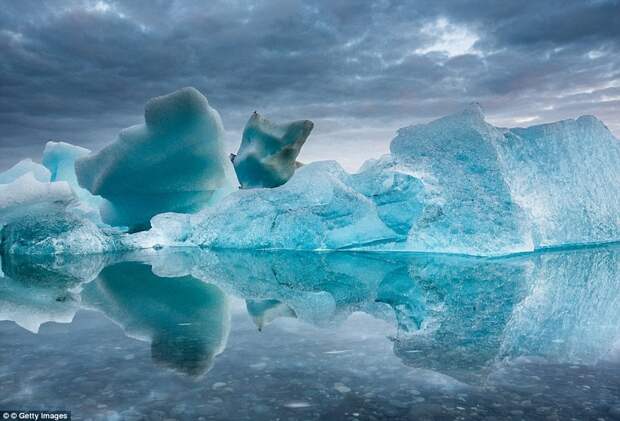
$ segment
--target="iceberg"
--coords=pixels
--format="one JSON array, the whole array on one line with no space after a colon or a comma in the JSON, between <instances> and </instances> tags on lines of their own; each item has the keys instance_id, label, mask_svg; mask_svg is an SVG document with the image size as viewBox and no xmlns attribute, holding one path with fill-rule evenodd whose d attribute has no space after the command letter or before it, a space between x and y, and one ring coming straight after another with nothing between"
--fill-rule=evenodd
<instances>
[{"instance_id":1,"label":"iceberg","mask_svg":"<svg viewBox=\"0 0 620 421\"><path fill-rule=\"evenodd\" d=\"M432 122L400 129L390 146L393 158L424 183L425 193L422 215L412 222L406 245L406 250L479 255L506 254L533 250L530 220L521 207L513 200L510 188L503 174L503 169L496 145L505 139L502 131L485 122L481 108L475 103L464 111Z\"/></svg>"},{"instance_id":2,"label":"iceberg","mask_svg":"<svg viewBox=\"0 0 620 421\"><path fill-rule=\"evenodd\" d=\"M297 121L282 125L274 124L254 111L245 127L239 151L232 158L237 177L242 188L277 187L287 182L292 176L298 166L295 160L313 128L313 123L308 120Z\"/></svg>"},{"instance_id":3,"label":"iceberg","mask_svg":"<svg viewBox=\"0 0 620 421\"><path fill-rule=\"evenodd\" d=\"M0 252L6 255L47 255L70 254L80 255L111 252L128 248L122 244L122 233L109 228L100 227L89 219L72 212L59 209L55 212L50 212L50 204L45 202L41 205L46 213L32 214L17 218L3 228L1 234Z\"/></svg>"},{"instance_id":4,"label":"iceberg","mask_svg":"<svg viewBox=\"0 0 620 421\"><path fill-rule=\"evenodd\" d=\"M70 205L75 203L77 199L75 195L68 184L64 182L56 182L54 183L38 181L33 172L29 172L7 184L0 184L0 227L17 220L26 218L31 219L40 219L44 218L48 215L64 211ZM48 234L53 235L53 231Z\"/></svg>"},{"instance_id":5,"label":"iceberg","mask_svg":"<svg viewBox=\"0 0 620 421\"><path fill-rule=\"evenodd\" d=\"M308 120L276 126L255 113L247 124L240 150L231 163L224 155L221 118L198 91L189 88L149 101L145 111L145 123L122 131L117 141L97 153L65 143L49 142L43 155L44 167L26 159L0 176L0 225L14 224L4 230L2 248L12 253L85 253L180 246L225 249L355 250L424 252L492 256L529 252L545 248L620 241L620 143L598 119L589 116L526 128L498 128L486 122L481 107L474 103L461 112L430 122L400 129L390 145L390 154L366 162L357 173L349 174L334 161L314 162L296 169L295 158L313 126ZM237 189L236 169L242 189ZM101 218L92 210L99 207Z\"/></svg>"},{"instance_id":6,"label":"iceberg","mask_svg":"<svg viewBox=\"0 0 620 421\"><path fill-rule=\"evenodd\" d=\"M45 146L42 158L42 163L50 172L50 182L64 181L68 183L79 199L79 205L82 211L90 217L94 222L101 222L100 219L98 209L104 199L100 197L92 195L89 191L81 187L78 182L75 170L75 160L88 156L91 152L89 149L63 142L54 142L50 141Z\"/></svg>"},{"instance_id":7,"label":"iceberg","mask_svg":"<svg viewBox=\"0 0 620 421\"><path fill-rule=\"evenodd\" d=\"M510 189L513 201L526 211L532 223L533 237L536 248L553 247L568 244L600 243L620 240L620 143L601 121L591 116L583 116L575 120L568 120L525 128L516 128L506 131L503 139L497 144L498 154L503 164L503 174Z\"/></svg>"},{"instance_id":8,"label":"iceberg","mask_svg":"<svg viewBox=\"0 0 620 421\"><path fill-rule=\"evenodd\" d=\"M300 168L286 184L272 189L242 189L223 199L218 205L191 216L190 223L185 225L191 232L182 233L190 244L202 247L222 248L305 249L333 249L393 240L397 235L382 222L372 201L352 188L350 177L335 161L314 162ZM178 236L181 223L172 225L174 233ZM166 236L166 227L162 225L161 229Z\"/></svg>"},{"instance_id":9,"label":"iceberg","mask_svg":"<svg viewBox=\"0 0 620 421\"><path fill-rule=\"evenodd\" d=\"M217 201L220 197L233 190L236 184L234 170L224 151L223 142L223 128L220 116L209 104L206 98L194 88L186 88L167 95L151 99L145 107L145 123L122 130L117 140L97 153L76 160L75 167L79 184L95 195L102 196L105 200L100 209L103 222L115 226L125 226L134 231L150 228L149 220L157 214L167 212L195 212Z\"/></svg>"},{"instance_id":10,"label":"iceberg","mask_svg":"<svg viewBox=\"0 0 620 421\"><path fill-rule=\"evenodd\" d=\"M51 178L50 171L42 165L34 162L30 159L24 159L9 169L1 173L0 174L0 184L8 184L25 175L31 172L35 180L41 182L49 182Z\"/></svg>"}]
</instances>

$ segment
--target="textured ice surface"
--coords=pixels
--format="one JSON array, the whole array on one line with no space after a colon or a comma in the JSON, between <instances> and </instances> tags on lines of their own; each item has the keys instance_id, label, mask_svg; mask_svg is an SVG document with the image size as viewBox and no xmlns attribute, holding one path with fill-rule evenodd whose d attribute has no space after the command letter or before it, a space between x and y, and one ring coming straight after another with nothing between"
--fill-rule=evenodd
<instances>
[{"instance_id":1,"label":"textured ice surface","mask_svg":"<svg viewBox=\"0 0 620 421\"><path fill-rule=\"evenodd\" d=\"M4 227L1 232L1 239L0 250L5 254L28 255L86 254L112 252L123 248L120 239L122 234L109 228L100 227L89 219L72 212L65 212L60 209L55 212L49 212L49 204L44 203L45 212L30 215L23 217L16 218Z\"/></svg>"},{"instance_id":2,"label":"textured ice surface","mask_svg":"<svg viewBox=\"0 0 620 421\"><path fill-rule=\"evenodd\" d=\"M217 248L270 248L293 249L333 249L394 239L397 235L382 222L372 201L352 188L350 177L335 161L314 162L301 168L285 185L272 189L256 189L240 190L230 195L217 205L191 217L187 227L192 229L189 233L178 230L179 224L172 225L175 235L181 233L191 244ZM167 224L162 224L161 228L166 234Z\"/></svg>"},{"instance_id":3,"label":"textured ice surface","mask_svg":"<svg viewBox=\"0 0 620 421\"><path fill-rule=\"evenodd\" d=\"M215 201L222 195L232 190L235 183L233 167L223 149L223 127L219 114L208 103L206 98L193 88L186 88L167 95L151 99L145 107L145 124L134 126L123 130L116 141L95 154L76 161L78 182L92 193L107 199L101 207L101 215L104 222L117 226L127 226L134 230L148 228L150 218L157 214L165 212L195 212Z\"/></svg>"},{"instance_id":4,"label":"textured ice surface","mask_svg":"<svg viewBox=\"0 0 620 421\"><path fill-rule=\"evenodd\" d=\"M620 141L614 137L602 122L591 116L584 116L574 120L568 120L521 129L517 128L506 132L503 140L498 143L498 152L503 165L503 174L510 188L514 202L526 210L532 222L533 236L536 247L558 246L563 244L614 241L620 240Z\"/></svg>"},{"instance_id":5,"label":"textured ice surface","mask_svg":"<svg viewBox=\"0 0 620 421\"><path fill-rule=\"evenodd\" d=\"M66 181L75 189L79 187L77 182L77 178L75 172L75 161L90 154L90 150L82 147L73 145L63 142L55 142L49 141L45 146L42 158L42 164L49 170L50 174L49 181Z\"/></svg>"},{"instance_id":6,"label":"textured ice surface","mask_svg":"<svg viewBox=\"0 0 620 421\"><path fill-rule=\"evenodd\" d=\"M7 184L12 182L24 175L30 173L32 173L35 179L41 182L49 182L51 176L50 171L40 164L34 162L30 159L25 159L0 174L0 184Z\"/></svg>"},{"instance_id":7,"label":"textured ice surface","mask_svg":"<svg viewBox=\"0 0 620 421\"><path fill-rule=\"evenodd\" d=\"M367 197L375 204L380 219L390 228L402 237L406 237L411 229L413 223L420 218L424 209L424 185L421 180L414 175L409 168L398 163L388 154L379 159L366 162L357 174L351 175L352 186L358 191Z\"/></svg>"},{"instance_id":8,"label":"textured ice surface","mask_svg":"<svg viewBox=\"0 0 620 421\"><path fill-rule=\"evenodd\" d=\"M410 250L451 252L484 255L526 251L544 247L620 240L620 143L598 119L586 117L522 129L498 129L486 123L479 107L474 104L463 112L427 124L401 129L391 145L393 159L423 180L426 191L423 216L411 227L406 248Z\"/></svg>"},{"instance_id":9,"label":"textured ice surface","mask_svg":"<svg viewBox=\"0 0 620 421\"><path fill-rule=\"evenodd\" d=\"M281 125L275 124L254 112L245 126L239 151L233 159L234 166L241 188L276 187L287 182L292 176L297 166L296 159L301 149L313 127L313 123L308 120L297 121Z\"/></svg>"},{"instance_id":10,"label":"textured ice surface","mask_svg":"<svg viewBox=\"0 0 620 421\"><path fill-rule=\"evenodd\" d=\"M238 170L245 187L277 185L264 181L291 178L284 184L271 188L247 188L231 192L234 169L223 153L220 117L196 90L186 89L148 102L145 115L146 124L122 131L118 141L98 153L76 160L79 183L107 199L100 207L104 222L139 230L152 225L152 230L123 236L102 226L96 227L78 218L101 222L82 210L98 199L76 186L71 163L87 151L67 144L49 143L42 159L52 172L27 160L0 176L11 184L0 184L0 225L28 215L41 220L27 220L6 231L11 244L3 246L15 253L88 252L182 245L218 248L259 249L354 249L450 253L476 255L500 255L566 245L616 241L620 240L620 142L593 116L527 128L501 129L486 123L480 107L474 104L461 112L424 124L400 129L391 146L391 154L366 162L357 174L348 174L334 161L315 162L294 171L294 158L310 129L307 121L277 127L256 115L249 121L235 166L261 162L254 169ZM57 214L66 210L75 216L60 224L58 216L48 222L39 215ZM78 194L79 206L73 204L71 185ZM53 228L45 239L45 224Z\"/></svg>"},{"instance_id":11,"label":"textured ice surface","mask_svg":"<svg viewBox=\"0 0 620 421\"><path fill-rule=\"evenodd\" d=\"M34 218L43 219L46 215L53 214L63 211L68 206L76 202L76 197L68 184L64 182L42 182L37 180L32 172L29 172L7 184L0 184L0 226L22 218Z\"/></svg>"},{"instance_id":12,"label":"textured ice surface","mask_svg":"<svg viewBox=\"0 0 620 421\"><path fill-rule=\"evenodd\" d=\"M73 209L73 213L80 214L97 223L101 223L99 208L103 201L101 197L95 196L78 184L75 168L75 161L90 154L90 150L82 147L63 142L50 142L45 145L42 158L42 163L51 173L50 179L52 182L63 181L68 183L78 199L78 202Z\"/></svg>"},{"instance_id":13,"label":"textured ice surface","mask_svg":"<svg viewBox=\"0 0 620 421\"><path fill-rule=\"evenodd\" d=\"M503 173L502 163L497 152L497 144L505 141L502 131L486 123L478 105L474 104L462 112L425 124L400 129L390 148L395 159L424 182L426 193L422 217L416 220L411 227L407 244L409 250L483 255L490 254L503 254L533 249L529 219L526 214L514 201L509 187Z\"/></svg>"}]
</instances>

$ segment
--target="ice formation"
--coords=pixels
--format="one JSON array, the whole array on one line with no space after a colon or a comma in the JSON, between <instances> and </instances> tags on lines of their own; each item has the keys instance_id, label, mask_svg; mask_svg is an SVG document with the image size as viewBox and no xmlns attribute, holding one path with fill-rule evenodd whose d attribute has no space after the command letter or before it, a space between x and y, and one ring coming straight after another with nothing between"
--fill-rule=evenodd
<instances>
[{"instance_id":1,"label":"ice formation","mask_svg":"<svg viewBox=\"0 0 620 421\"><path fill-rule=\"evenodd\" d=\"M400 129L390 146L391 154L366 162L357 174L348 174L334 161L313 162L296 170L295 158L313 125L308 120L277 126L254 114L248 123L234 165L243 188L233 192L236 181L233 166L224 154L220 118L198 91L189 88L150 101L145 108L145 124L122 131L117 141L96 154L85 156L87 150L64 143L49 143L43 156L44 167L26 159L0 176L0 225L6 225L2 248L11 253L85 253L166 246L196 246L208 248L325 250L342 249L431 252L488 256L525 252L549 247L619 241L620 231L620 142L593 116L525 128L503 129L488 124L476 103L461 112L428 123ZM97 207L100 199L76 185L76 180L94 194L105 198L100 207L103 222L82 210ZM151 226L151 230L125 235L105 224L128 227L134 232Z\"/></svg>"},{"instance_id":2,"label":"ice formation","mask_svg":"<svg viewBox=\"0 0 620 421\"><path fill-rule=\"evenodd\" d=\"M574 120L568 120L525 128L515 128L505 132L505 137L497 145L498 154L502 162L502 172L510 188L513 200L526 211L533 227L532 235L537 248L570 244L616 241L620 240L620 143L601 121L591 116L584 116Z\"/></svg>"},{"instance_id":3,"label":"ice formation","mask_svg":"<svg viewBox=\"0 0 620 421\"><path fill-rule=\"evenodd\" d=\"M5 254L22 255L89 254L111 252L128 248L122 242L122 234L110 228L103 228L96 225L93 221L72 212L66 212L59 208L56 212L49 212L49 208L46 213L17 218L2 229L0 251Z\"/></svg>"},{"instance_id":4,"label":"ice formation","mask_svg":"<svg viewBox=\"0 0 620 421\"><path fill-rule=\"evenodd\" d=\"M297 166L296 159L300 152L313 127L313 123L308 120L297 121L281 125L274 124L254 111L245 127L239 151L232 158L237 176L242 188L277 187L287 182L292 176Z\"/></svg>"},{"instance_id":5,"label":"ice formation","mask_svg":"<svg viewBox=\"0 0 620 421\"><path fill-rule=\"evenodd\" d=\"M90 150L82 147L63 142L55 142L49 141L45 146L42 157L42 163L50 172L50 181L55 182L62 181L68 183L71 188L76 195L79 201L73 211L80 214L94 222L100 225L101 221L99 213L99 208L103 201L101 197L95 196L85 189L79 186L75 170L75 161L90 154Z\"/></svg>"},{"instance_id":6,"label":"ice formation","mask_svg":"<svg viewBox=\"0 0 620 421\"><path fill-rule=\"evenodd\" d=\"M182 234L192 244L204 247L225 248L327 249L375 243L394 239L397 235L382 222L372 201L351 187L350 177L335 161L315 162L303 167L285 184L273 189L256 189L240 190L223 199L218 205L191 217L189 224L184 225L191 230ZM163 232L168 229L162 225Z\"/></svg>"},{"instance_id":7,"label":"ice formation","mask_svg":"<svg viewBox=\"0 0 620 421\"><path fill-rule=\"evenodd\" d=\"M0 228L4 225L23 218L38 219L43 219L48 215L57 213L62 211L70 205L76 202L77 198L67 183L63 182L42 182L36 179L34 173L30 172L24 175L7 184L0 184Z\"/></svg>"},{"instance_id":8,"label":"ice formation","mask_svg":"<svg viewBox=\"0 0 620 421\"><path fill-rule=\"evenodd\" d=\"M40 182L49 182L51 175L49 170L42 165L34 162L30 159L24 159L9 169L1 173L0 174L0 184L7 184L12 182L24 175L31 173L36 180Z\"/></svg>"},{"instance_id":9,"label":"ice formation","mask_svg":"<svg viewBox=\"0 0 620 421\"><path fill-rule=\"evenodd\" d=\"M503 175L502 163L497 153L496 145L504 140L502 131L486 123L480 107L474 104L462 112L429 123L400 129L390 148L394 160L420 178L425 185L426 195L423 201L424 213L412 223L406 246L408 250L472 254L503 254L533 249L530 222L525 213L513 200L510 189Z\"/></svg>"},{"instance_id":10,"label":"ice formation","mask_svg":"<svg viewBox=\"0 0 620 421\"><path fill-rule=\"evenodd\" d=\"M204 96L193 88L185 88L168 95L151 99L145 107L145 124L134 126L121 131L116 141L95 154L76 160L76 170L79 184L94 194L107 199L100 208L103 221L111 225L126 226L135 231L150 227L149 221L154 215L165 212L194 212L215 201L222 195L234 189L234 172L223 147L223 127L219 114L211 107Z\"/></svg>"}]
</instances>

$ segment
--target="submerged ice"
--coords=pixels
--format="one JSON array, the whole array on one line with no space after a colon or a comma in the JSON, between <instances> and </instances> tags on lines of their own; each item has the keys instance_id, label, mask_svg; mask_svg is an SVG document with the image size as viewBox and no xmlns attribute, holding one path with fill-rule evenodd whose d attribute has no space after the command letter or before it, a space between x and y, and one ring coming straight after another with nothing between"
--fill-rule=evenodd
<instances>
[{"instance_id":1,"label":"submerged ice","mask_svg":"<svg viewBox=\"0 0 620 421\"><path fill-rule=\"evenodd\" d=\"M499 128L487 123L481 108L475 103L462 111L434 121L400 129L390 145L390 154L367 161L357 173L349 174L334 161L315 162L301 167L294 161L313 127L307 119L277 126L255 113L245 127L241 145L231 164L224 150L221 118L198 91L188 88L149 101L145 110L145 123L122 131L116 141L94 155L86 149L61 142L47 143L41 165L26 159L0 175L0 226L4 225L2 249L5 253L28 254L87 253L178 245L211 248L327 250L346 249L448 253L489 256L525 252L549 247L619 241L620 231L620 143L601 122L589 116L526 128Z\"/></svg>"}]
</instances>

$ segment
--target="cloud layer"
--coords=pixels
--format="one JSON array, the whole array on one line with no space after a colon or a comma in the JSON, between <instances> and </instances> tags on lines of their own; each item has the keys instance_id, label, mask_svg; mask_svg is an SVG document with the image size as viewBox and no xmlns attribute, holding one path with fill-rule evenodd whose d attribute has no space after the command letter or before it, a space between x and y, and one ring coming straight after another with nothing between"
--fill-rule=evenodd
<instances>
[{"instance_id":1,"label":"cloud layer","mask_svg":"<svg viewBox=\"0 0 620 421\"><path fill-rule=\"evenodd\" d=\"M59 1L24 0L4 3L0 16L0 169L25 156L38 154L44 142L59 139L96 149L113 140L120 128L141 122L145 100L185 86L194 86L207 95L211 104L222 113L231 152L237 147L243 125L254 109L275 120L312 119L317 125L302 154L302 160L335 158L352 170L362 161L386 151L396 128L453 112L473 100L482 103L490 120L499 125L528 125L593 113L605 121L618 137L620 128L620 1L541 1L497 2L492 0L355 2L340 0L297 1L293 0L259 1Z\"/></svg>"}]
</instances>

